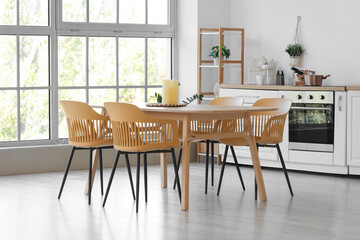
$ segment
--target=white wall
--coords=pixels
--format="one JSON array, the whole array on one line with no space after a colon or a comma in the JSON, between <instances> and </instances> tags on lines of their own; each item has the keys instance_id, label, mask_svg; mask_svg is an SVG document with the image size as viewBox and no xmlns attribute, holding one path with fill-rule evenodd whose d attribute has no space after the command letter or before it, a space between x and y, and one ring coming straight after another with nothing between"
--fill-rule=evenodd
<instances>
[{"instance_id":1,"label":"white wall","mask_svg":"<svg viewBox=\"0 0 360 240\"><path fill-rule=\"evenodd\" d=\"M360 1L354 0L341 1L339 0L307 0L298 1L292 0L278 0L274 1L264 0L232 0L228 7L228 12L223 13L224 17L231 15L231 27L245 27L245 59L250 66L253 58L264 56L274 59L278 62L278 66L286 69L289 77L290 69L288 64L289 60L288 56L284 51L287 44L291 43L295 29L297 15L302 17L300 28L300 38L303 45L306 50L303 56L303 64L301 68L314 70L319 74L332 74L331 78L325 81L325 85L360 85L360 80L358 72L360 61L360 47L357 46L360 42L360 33L359 29L360 15L358 12L360 8Z\"/></svg>"},{"instance_id":2,"label":"white wall","mask_svg":"<svg viewBox=\"0 0 360 240\"><path fill-rule=\"evenodd\" d=\"M177 76L181 84L179 98L182 100L198 92L197 86L198 78L198 62L199 28L217 28L231 25L230 24L230 15L219 15L218 12L227 12L232 0L177 0L177 28L176 32L177 42Z\"/></svg>"},{"instance_id":3,"label":"white wall","mask_svg":"<svg viewBox=\"0 0 360 240\"><path fill-rule=\"evenodd\" d=\"M197 67L197 56L198 28L197 19L198 15L197 10L198 8L197 1L191 0L177 0L177 27L176 31L177 49L177 69L176 74L181 84L179 92L179 100L182 100L197 93L197 78L198 74Z\"/></svg>"},{"instance_id":4,"label":"white wall","mask_svg":"<svg viewBox=\"0 0 360 240\"><path fill-rule=\"evenodd\" d=\"M231 4L233 0L198 0L198 27L201 28L215 28L226 27L230 25L231 18L230 14L218 14L223 12L224 13L229 12L229 7Z\"/></svg>"},{"instance_id":5,"label":"white wall","mask_svg":"<svg viewBox=\"0 0 360 240\"><path fill-rule=\"evenodd\" d=\"M229 27L231 22L231 16L228 14L218 14L229 12L229 7L231 4L232 0L198 0L198 28L212 28ZM214 92L214 86L218 81L218 68L202 68L202 92ZM219 44L219 35L202 35L202 60L212 60L213 58L209 56L212 47ZM228 80L228 74L231 70L227 67L230 65L225 65L224 78ZM198 53L199 51L199 38L198 40ZM230 49L234 50L235 49L230 46ZM232 51L232 56L234 56L234 51ZM229 47L228 43L224 44Z\"/></svg>"},{"instance_id":6,"label":"white wall","mask_svg":"<svg viewBox=\"0 0 360 240\"><path fill-rule=\"evenodd\" d=\"M303 56L301 69L315 70L319 74L332 74L331 78L325 81L323 85L360 85L360 80L357 70L360 63L360 47L357 47L360 42L360 33L359 29L360 17L358 13L360 6L360 1L354 0L341 1L337 0L271 0L198 0L198 27L245 27L245 70L252 65L253 59L263 56L273 59L277 62L277 68L282 68L287 75L286 79L289 84L293 84L289 63L289 57L284 51L287 45L292 41L296 25L296 17L301 15L300 34L300 40L306 50ZM231 74L227 76L225 71L225 81L231 82L235 78ZM245 71L245 84L247 81L247 71Z\"/></svg>"}]
</instances>

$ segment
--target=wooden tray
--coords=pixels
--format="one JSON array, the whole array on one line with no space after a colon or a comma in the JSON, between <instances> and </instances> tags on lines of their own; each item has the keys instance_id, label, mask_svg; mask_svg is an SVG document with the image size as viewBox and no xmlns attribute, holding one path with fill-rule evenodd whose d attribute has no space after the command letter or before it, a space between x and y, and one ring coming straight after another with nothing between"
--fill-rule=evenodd
<instances>
[{"instance_id":1,"label":"wooden tray","mask_svg":"<svg viewBox=\"0 0 360 240\"><path fill-rule=\"evenodd\" d=\"M146 106L149 107L184 107L187 105L185 104L170 104L154 103L147 103Z\"/></svg>"}]
</instances>

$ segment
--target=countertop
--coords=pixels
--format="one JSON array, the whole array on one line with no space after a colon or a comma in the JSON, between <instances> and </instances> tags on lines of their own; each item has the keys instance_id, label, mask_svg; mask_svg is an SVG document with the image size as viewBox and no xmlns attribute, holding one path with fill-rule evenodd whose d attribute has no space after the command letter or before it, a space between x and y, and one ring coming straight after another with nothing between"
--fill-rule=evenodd
<instances>
[{"instance_id":1,"label":"countertop","mask_svg":"<svg viewBox=\"0 0 360 240\"><path fill-rule=\"evenodd\" d=\"M220 84L220 88L237 89L243 89L264 90L278 90L299 91L337 91L356 90L360 90L360 86L295 86L275 85L245 85L225 84Z\"/></svg>"},{"instance_id":2,"label":"countertop","mask_svg":"<svg viewBox=\"0 0 360 240\"><path fill-rule=\"evenodd\" d=\"M360 86L346 86L346 90L360 90Z\"/></svg>"}]
</instances>

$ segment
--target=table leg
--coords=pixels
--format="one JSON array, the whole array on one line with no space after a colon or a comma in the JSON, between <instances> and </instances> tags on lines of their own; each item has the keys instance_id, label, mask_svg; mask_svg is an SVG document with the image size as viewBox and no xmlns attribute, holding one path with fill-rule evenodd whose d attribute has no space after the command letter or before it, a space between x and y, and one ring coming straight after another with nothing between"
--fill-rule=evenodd
<instances>
[{"instance_id":1,"label":"table leg","mask_svg":"<svg viewBox=\"0 0 360 240\"><path fill-rule=\"evenodd\" d=\"M91 186L93 187L94 180L97 167L99 158L99 149L95 149L95 154L93 154L93 159L92 172L92 176L91 180L92 178ZM85 189L85 194L88 195L89 187L89 181L87 181Z\"/></svg>"},{"instance_id":2,"label":"table leg","mask_svg":"<svg viewBox=\"0 0 360 240\"><path fill-rule=\"evenodd\" d=\"M255 174L256 181L259 193L260 200L264 202L268 201L267 200L267 197L264 182L260 163L255 139L253 135L251 122L250 115L247 114L246 118L245 119L245 130L250 134L246 137L245 137L248 142L250 150L252 160L253 164L253 167Z\"/></svg>"},{"instance_id":3,"label":"table leg","mask_svg":"<svg viewBox=\"0 0 360 240\"><path fill-rule=\"evenodd\" d=\"M189 133L190 125L189 116L185 114L183 121L183 130L182 137L183 143L182 147L183 151L182 156L182 176L181 180L182 182L181 189L182 187L181 196L181 209L185 211L188 210L189 206L189 174L190 152L190 145L191 141L189 139Z\"/></svg>"},{"instance_id":4,"label":"table leg","mask_svg":"<svg viewBox=\"0 0 360 240\"><path fill-rule=\"evenodd\" d=\"M161 187L163 188L167 188L167 162L166 153L160 153L160 158L161 174Z\"/></svg>"}]
</instances>

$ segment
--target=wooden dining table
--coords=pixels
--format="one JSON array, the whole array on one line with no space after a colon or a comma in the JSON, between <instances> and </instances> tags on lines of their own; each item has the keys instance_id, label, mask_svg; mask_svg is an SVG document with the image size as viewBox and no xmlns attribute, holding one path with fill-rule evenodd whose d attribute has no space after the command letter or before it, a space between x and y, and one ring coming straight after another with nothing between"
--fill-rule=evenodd
<instances>
[{"instance_id":1,"label":"wooden dining table","mask_svg":"<svg viewBox=\"0 0 360 240\"><path fill-rule=\"evenodd\" d=\"M148 107L144 104L136 104L139 108L149 115L155 118L182 121L182 153L181 202L181 209L185 211L189 209L189 193L190 155L190 147L191 143L198 140L242 137L248 142L254 169L256 181L258 188L260 200L264 202L267 201L267 196L257 150L256 143L253 133L250 114L255 112L274 111L278 109L274 107L256 107L234 106L207 105L191 104L185 107ZM215 131L209 132L193 132L190 125L195 121L205 121L228 120L232 119L240 119L243 125L241 131L231 132ZM162 154L160 159L161 171L161 183L162 187L167 187L167 166L166 155ZM96 170L97 162L97 158L93 164ZM97 155L95 154L95 159Z\"/></svg>"}]
</instances>

